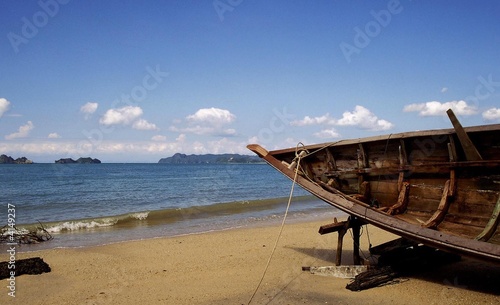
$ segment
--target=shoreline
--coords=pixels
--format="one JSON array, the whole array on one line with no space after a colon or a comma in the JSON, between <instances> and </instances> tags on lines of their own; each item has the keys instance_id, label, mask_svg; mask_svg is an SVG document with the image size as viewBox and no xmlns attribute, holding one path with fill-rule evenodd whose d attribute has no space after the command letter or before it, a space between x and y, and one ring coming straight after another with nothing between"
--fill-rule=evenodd
<instances>
[{"instance_id":1,"label":"shoreline","mask_svg":"<svg viewBox=\"0 0 500 305\"><path fill-rule=\"evenodd\" d=\"M220 214L220 212L208 212L201 216L185 213L185 216L174 221L167 219L160 219L163 211L135 212L116 216L114 221L111 221L112 217L91 218L82 220L53 222L57 227L65 226L77 228L75 230L53 231L51 226L44 227L54 239L36 244L23 244L18 246L18 252L31 252L56 248L62 249L106 245L122 242L144 240L154 238L173 237L210 232L214 232L242 228L247 228L274 225L282 221L284 210L282 197L271 201L282 202L273 208L260 211L251 205L247 206L248 211L238 210L221 210L225 215ZM304 207L296 204L289 212L287 220L288 223L300 222L322 218L344 217L346 214L330 206L303 210ZM0 253L8 248L5 244L0 244ZM202 214L204 207L195 207L196 212ZM140 214L146 215L142 219L129 216ZM19 229L30 228L26 226L20 225ZM160 214L153 217L148 217L152 214ZM175 211L181 216L182 212ZM120 218L126 222L116 220ZM211 205L205 208L211 209ZM305 203L313 202L309 200Z\"/></svg>"},{"instance_id":2,"label":"shoreline","mask_svg":"<svg viewBox=\"0 0 500 305\"><path fill-rule=\"evenodd\" d=\"M52 272L39 275L23 275L16 278L16 302L29 304L247 304L261 277L280 229L280 224L267 224L263 226L238 228L172 237L162 237L77 248L62 248L18 253L17 259L40 256L52 267ZM374 288L359 292L351 292L344 287L351 280L313 275L301 270L301 266L325 266L334 264L337 234L318 235L318 227L330 222L331 218L302 222L287 222L285 226L265 277L251 304L440 304L498 304L500 291L496 286L500 279L500 266L486 264L468 259L433 270L426 270L397 284ZM370 242L374 245L394 239L394 235L369 226ZM343 264L352 264L352 244L350 238L345 238ZM0 303L9 305L12 301L5 284L0 287ZM360 248L367 253L368 244L367 235L363 234ZM0 261L5 261L8 257L7 253L1 253Z\"/></svg>"}]
</instances>

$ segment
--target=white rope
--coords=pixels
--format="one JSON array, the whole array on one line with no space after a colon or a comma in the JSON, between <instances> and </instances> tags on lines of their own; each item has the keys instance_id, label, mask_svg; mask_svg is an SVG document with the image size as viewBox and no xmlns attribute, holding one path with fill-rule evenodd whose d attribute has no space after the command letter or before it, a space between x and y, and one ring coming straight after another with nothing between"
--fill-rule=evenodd
<instances>
[{"instance_id":1,"label":"white rope","mask_svg":"<svg viewBox=\"0 0 500 305\"><path fill-rule=\"evenodd\" d=\"M265 268L261 278L256 288L247 304L249 305L252 301L260 287L264 279L268 269L273 256L275 252L280 238L284 228L285 223L291 202L294 190L294 188L298 174L300 164L300 160L302 156L300 154L296 154L297 160L297 166L295 170L295 173L290 193L286 209L281 225L279 233L276 240L270 256L268 260Z\"/></svg>"}]
</instances>

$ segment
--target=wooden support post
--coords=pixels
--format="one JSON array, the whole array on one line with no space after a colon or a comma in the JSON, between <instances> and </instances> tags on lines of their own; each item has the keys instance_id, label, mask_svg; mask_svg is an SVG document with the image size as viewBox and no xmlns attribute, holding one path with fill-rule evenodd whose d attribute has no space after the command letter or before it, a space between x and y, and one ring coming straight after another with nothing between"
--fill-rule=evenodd
<instances>
[{"instance_id":1,"label":"wooden support post","mask_svg":"<svg viewBox=\"0 0 500 305\"><path fill-rule=\"evenodd\" d=\"M467 161L478 161L482 160L482 158L476 147L474 145L467 134L455 115L450 108L447 112L448 116L454 127L455 131L464 151Z\"/></svg>"},{"instance_id":2,"label":"wooden support post","mask_svg":"<svg viewBox=\"0 0 500 305\"><path fill-rule=\"evenodd\" d=\"M337 267L341 265L343 245L343 239L348 230L351 228L353 229L353 259L354 265L359 265L361 262L359 251L360 235L360 228L364 223L363 221L351 215L346 221L338 222L336 218L334 219L334 223L326 225L320 226L319 232L321 235L334 232L338 232L338 237L336 254L335 263Z\"/></svg>"},{"instance_id":3,"label":"wooden support post","mask_svg":"<svg viewBox=\"0 0 500 305\"><path fill-rule=\"evenodd\" d=\"M353 235L353 264L356 265L360 265L361 261L359 250L360 246L360 229L361 225L356 217L352 216L351 217L351 223Z\"/></svg>"},{"instance_id":4,"label":"wooden support post","mask_svg":"<svg viewBox=\"0 0 500 305\"><path fill-rule=\"evenodd\" d=\"M342 228L342 229L338 231L338 239L335 263L336 266L340 266L341 264L342 256L343 238L347 231L347 229L346 228Z\"/></svg>"}]
</instances>

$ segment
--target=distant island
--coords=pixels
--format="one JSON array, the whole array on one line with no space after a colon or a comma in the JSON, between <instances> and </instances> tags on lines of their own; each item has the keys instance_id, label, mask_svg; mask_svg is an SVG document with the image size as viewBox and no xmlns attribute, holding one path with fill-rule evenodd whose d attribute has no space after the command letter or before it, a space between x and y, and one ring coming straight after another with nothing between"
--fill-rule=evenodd
<instances>
[{"instance_id":1,"label":"distant island","mask_svg":"<svg viewBox=\"0 0 500 305\"><path fill-rule=\"evenodd\" d=\"M15 159L14 159L10 156L8 156L4 154L0 155L0 164L32 164L33 162L33 161L26 158L27 157L22 157Z\"/></svg>"},{"instance_id":2,"label":"distant island","mask_svg":"<svg viewBox=\"0 0 500 305\"><path fill-rule=\"evenodd\" d=\"M193 154L189 155L177 153L170 157L160 159L157 163L176 164L222 164L245 163L261 163L262 161L259 157L255 156L244 155L236 154L211 154L195 155Z\"/></svg>"},{"instance_id":3,"label":"distant island","mask_svg":"<svg viewBox=\"0 0 500 305\"><path fill-rule=\"evenodd\" d=\"M55 161L55 163L60 164L100 164L101 162L101 161L97 159L93 159L89 157L85 157L87 158L80 158L76 160L74 160L71 158L63 158Z\"/></svg>"}]
</instances>

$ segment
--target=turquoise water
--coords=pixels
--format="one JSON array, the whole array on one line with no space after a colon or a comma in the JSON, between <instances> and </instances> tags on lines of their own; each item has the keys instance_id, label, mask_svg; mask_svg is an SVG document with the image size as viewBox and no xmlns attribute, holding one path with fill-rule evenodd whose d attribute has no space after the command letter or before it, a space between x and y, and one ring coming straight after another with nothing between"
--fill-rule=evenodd
<instances>
[{"instance_id":1,"label":"turquoise water","mask_svg":"<svg viewBox=\"0 0 500 305\"><path fill-rule=\"evenodd\" d=\"M158 164L34 164L30 165L0 165L0 181L2 189L0 196L0 223L7 223L7 204L15 205L17 228L33 228L41 223L55 238L51 241L38 245L23 246L25 250L53 247L73 247L152 237L179 235L251 225L256 223L281 219L285 210L292 182L266 164L204 164L196 165ZM337 212L331 207L296 186L291 208L291 219Z\"/></svg>"}]
</instances>

